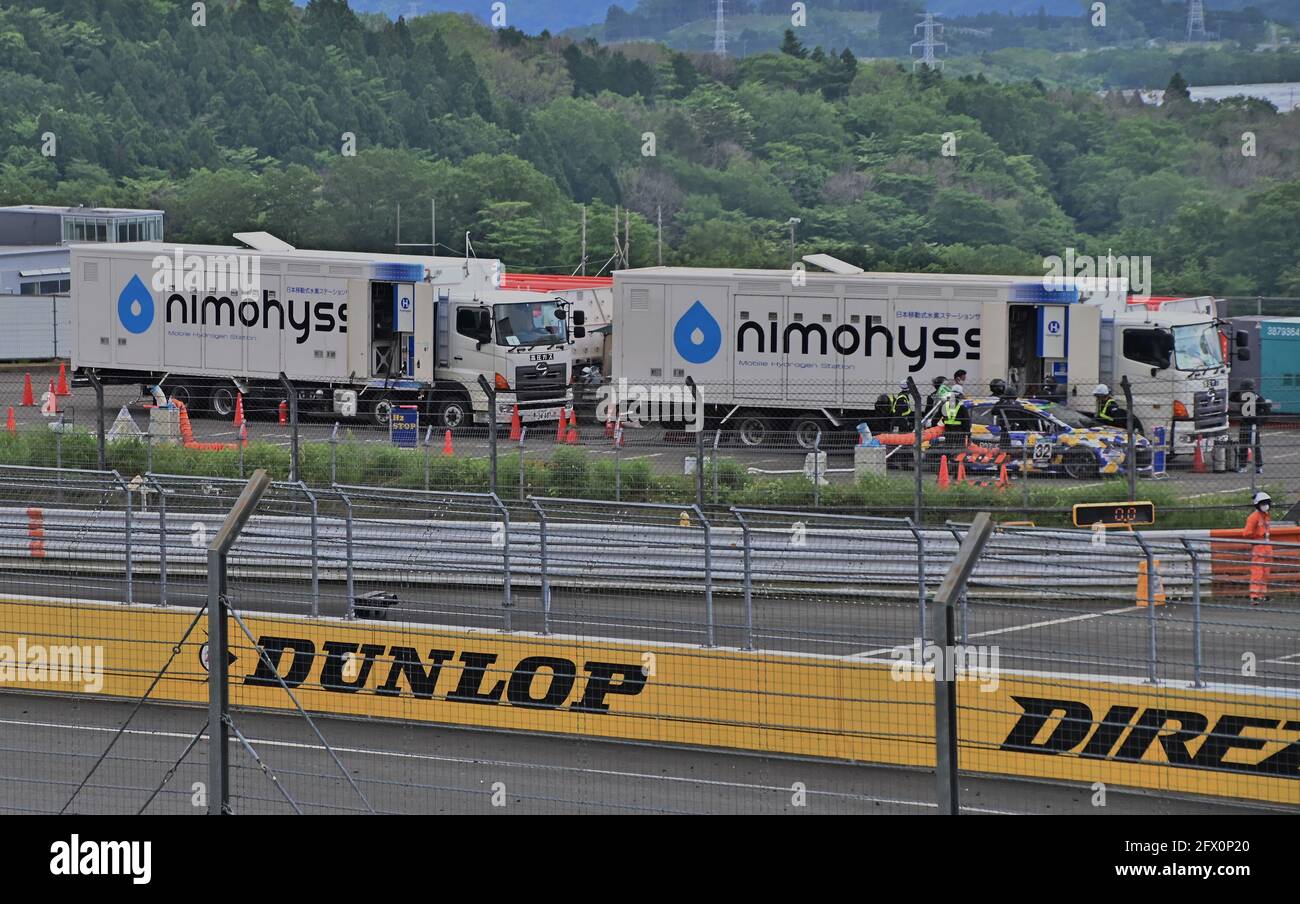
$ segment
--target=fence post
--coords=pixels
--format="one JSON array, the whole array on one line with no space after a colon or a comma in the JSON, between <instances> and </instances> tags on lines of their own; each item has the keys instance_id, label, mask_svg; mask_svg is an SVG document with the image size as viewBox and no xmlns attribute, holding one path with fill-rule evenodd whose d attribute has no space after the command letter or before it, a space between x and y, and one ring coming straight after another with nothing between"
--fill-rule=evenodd
<instances>
[{"instance_id":1,"label":"fence post","mask_svg":"<svg viewBox=\"0 0 1300 904\"><path fill-rule=\"evenodd\" d=\"M291 483L299 482L299 433L298 398L293 384L285 373L281 371L279 378L282 385L286 391L291 429L291 468L288 480Z\"/></svg>"},{"instance_id":2,"label":"fence post","mask_svg":"<svg viewBox=\"0 0 1300 904\"><path fill-rule=\"evenodd\" d=\"M351 619L355 617L354 553L354 526L353 506L348 495L335 486L335 490L345 504L345 539L347 608L345 617Z\"/></svg>"},{"instance_id":3,"label":"fence post","mask_svg":"<svg viewBox=\"0 0 1300 904\"><path fill-rule=\"evenodd\" d=\"M1193 621L1194 687L1204 687L1202 676L1202 639L1200 559L1194 547L1189 539L1183 537L1181 541L1187 552L1192 565Z\"/></svg>"},{"instance_id":4,"label":"fence post","mask_svg":"<svg viewBox=\"0 0 1300 904\"><path fill-rule=\"evenodd\" d=\"M1150 683L1158 684L1156 665L1157 649L1157 638L1155 614L1157 575L1154 553L1140 532L1134 530L1133 535L1145 557L1147 572L1148 648L1148 675Z\"/></svg>"},{"instance_id":5,"label":"fence post","mask_svg":"<svg viewBox=\"0 0 1300 904\"><path fill-rule=\"evenodd\" d=\"M329 440L330 448L330 480L331 486L337 484L337 450L339 423L336 421L333 426Z\"/></svg>"},{"instance_id":6,"label":"fence post","mask_svg":"<svg viewBox=\"0 0 1300 904\"><path fill-rule=\"evenodd\" d=\"M922 398L913 378L909 376L907 380L907 392L911 399L913 406L914 436L914 467L915 471L914 500L912 524L920 524L922 520L923 498L923 423Z\"/></svg>"},{"instance_id":7,"label":"fence post","mask_svg":"<svg viewBox=\"0 0 1300 904\"><path fill-rule=\"evenodd\" d=\"M926 634L926 566L924 538L914 522L910 519L904 519L916 542L917 548L917 574L919 621L920 628L919 639L924 642Z\"/></svg>"},{"instance_id":8,"label":"fence post","mask_svg":"<svg viewBox=\"0 0 1300 904\"><path fill-rule=\"evenodd\" d=\"M153 473L153 439L151 429L147 429L144 434L146 449L146 473ZM241 461L242 459L242 446L241 448ZM241 468L241 477L242 475L242 466Z\"/></svg>"},{"instance_id":9,"label":"fence post","mask_svg":"<svg viewBox=\"0 0 1300 904\"><path fill-rule=\"evenodd\" d=\"M518 465L519 487L518 495L519 501L523 501L526 497L525 445L524 444L526 435L527 427L521 425L520 430L520 437L518 443Z\"/></svg>"},{"instance_id":10,"label":"fence post","mask_svg":"<svg viewBox=\"0 0 1300 904\"><path fill-rule=\"evenodd\" d=\"M132 491L129 485L116 470L111 472L113 478L124 492L125 502L124 514L125 518L125 574L126 604L134 603L133 592L133 512Z\"/></svg>"},{"instance_id":11,"label":"fence post","mask_svg":"<svg viewBox=\"0 0 1300 904\"><path fill-rule=\"evenodd\" d=\"M821 452L820 447L822 436L820 428L818 428L814 442L813 459L814 508L820 508L820 467L819 460Z\"/></svg>"},{"instance_id":12,"label":"fence post","mask_svg":"<svg viewBox=\"0 0 1300 904\"><path fill-rule=\"evenodd\" d=\"M317 498L305 484L300 480L296 482L299 489L308 499L311 507L310 522L312 599L311 616L318 617L320 613L320 593L319 570L318 541L318 503Z\"/></svg>"},{"instance_id":13,"label":"fence post","mask_svg":"<svg viewBox=\"0 0 1300 904\"><path fill-rule=\"evenodd\" d=\"M424 491L428 493L430 486L430 456L432 437L432 426L431 424L426 427L426 432L424 442L424 473L423 478L424 482L423 487Z\"/></svg>"},{"instance_id":14,"label":"fence post","mask_svg":"<svg viewBox=\"0 0 1300 904\"><path fill-rule=\"evenodd\" d=\"M489 493L495 496L497 492L497 468L498 464L497 443L496 396L495 386L488 381L484 375L478 374L478 383L487 396L488 404L488 429L490 462L489 471Z\"/></svg>"},{"instance_id":15,"label":"fence post","mask_svg":"<svg viewBox=\"0 0 1300 904\"><path fill-rule=\"evenodd\" d=\"M718 505L719 497L719 462L718 460L721 429L719 428L715 430L715 435L712 448L711 465L713 503Z\"/></svg>"},{"instance_id":16,"label":"fence post","mask_svg":"<svg viewBox=\"0 0 1300 904\"><path fill-rule=\"evenodd\" d=\"M965 643L968 637L968 597L965 585L963 585L960 596L961 614L961 635L962 643ZM952 534L958 545L959 549L963 541L963 536L952 522L948 521L946 524Z\"/></svg>"},{"instance_id":17,"label":"fence post","mask_svg":"<svg viewBox=\"0 0 1300 904\"><path fill-rule=\"evenodd\" d=\"M704 535L705 604L707 647L715 647L715 626L713 600L712 554L711 549L712 527L699 505L694 505L693 509L703 527Z\"/></svg>"},{"instance_id":18,"label":"fence post","mask_svg":"<svg viewBox=\"0 0 1300 904\"><path fill-rule=\"evenodd\" d=\"M512 594L510 544L510 524L509 511L496 494L492 492L489 496L497 508L501 516L502 536L501 534L503 566L503 615L504 629L507 633L512 631Z\"/></svg>"},{"instance_id":19,"label":"fence post","mask_svg":"<svg viewBox=\"0 0 1300 904\"><path fill-rule=\"evenodd\" d=\"M697 509L704 505L704 450L703 421L699 389L692 376L688 375L686 379L686 384L692 394L694 410L701 412L701 419L700 428L696 431L696 465L695 469L696 503Z\"/></svg>"},{"instance_id":20,"label":"fence post","mask_svg":"<svg viewBox=\"0 0 1300 904\"><path fill-rule=\"evenodd\" d=\"M1131 384L1126 373L1121 379L1121 387L1125 397L1127 429L1127 441L1125 467L1127 473L1129 493L1129 501L1137 500L1136 487L1138 464L1136 454L1136 438L1134 420Z\"/></svg>"},{"instance_id":21,"label":"fence post","mask_svg":"<svg viewBox=\"0 0 1300 904\"><path fill-rule=\"evenodd\" d=\"M104 410L104 388L98 377L92 369L84 371L96 394L97 420L98 462L99 470L107 470L106 445L106 432Z\"/></svg>"},{"instance_id":22,"label":"fence post","mask_svg":"<svg viewBox=\"0 0 1300 904\"><path fill-rule=\"evenodd\" d=\"M615 501L621 501L621 457L622 435L622 425L619 421L615 426L614 447L613 451L614 459Z\"/></svg>"},{"instance_id":23,"label":"fence post","mask_svg":"<svg viewBox=\"0 0 1300 904\"><path fill-rule=\"evenodd\" d=\"M550 634L549 624L551 605L551 590L549 581L548 562L548 537L547 533L548 525L545 512L535 498L529 497L531 503L538 516L539 522L539 557L542 610L543 614L542 635Z\"/></svg>"},{"instance_id":24,"label":"fence post","mask_svg":"<svg viewBox=\"0 0 1300 904\"><path fill-rule=\"evenodd\" d=\"M228 603L226 597L226 574L227 554L268 486L269 478L264 470L259 469L252 476L208 547L207 555L208 671L208 815L229 814L229 722Z\"/></svg>"},{"instance_id":25,"label":"fence post","mask_svg":"<svg viewBox=\"0 0 1300 904\"><path fill-rule=\"evenodd\" d=\"M749 522L732 506L731 513L739 523L742 531L743 577L743 600L745 624L745 650L753 650L753 611L752 588L752 557L751 532Z\"/></svg>"},{"instance_id":26,"label":"fence post","mask_svg":"<svg viewBox=\"0 0 1300 904\"><path fill-rule=\"evenodd\" d=\"M159 522L158 535L159 557L159 573L160 581L159 585L160 605L167 606L167 574L168 570L167 555L167 540L166 499L164 486L151 476L146 476L145 481L153 486L158 497L158 512Z\"/></svg>"},{"instance_id":27,"label":"fence post","mask_svg":"<svg viewBox=\"0 0 1300 904\"><path fill-rule=\"evenodd\" d=\"M959 753L958 748L958 720L954 597L962 594L979 557L994 529L990 514L982 511L975 518L936 594L935 601L942 616L936 628L942 652L942 672L935 680L936 771L938 812L947 815L959 815L958 782Z\"/></svg>"}]
</instances>

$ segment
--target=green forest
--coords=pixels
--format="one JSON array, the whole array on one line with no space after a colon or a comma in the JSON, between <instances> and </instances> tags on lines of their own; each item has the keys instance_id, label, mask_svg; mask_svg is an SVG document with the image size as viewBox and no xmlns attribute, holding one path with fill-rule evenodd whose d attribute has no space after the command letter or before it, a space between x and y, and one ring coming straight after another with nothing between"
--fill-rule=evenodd
<instances>
[{"instance_id":1,"label":"green forest","mask_svg":"<svg viewBox=\"0 0 1300 904\"><path fill-rule=\"evenodd\" d=\"M649 43L618 48L485 26L468 17L442 13L395 21L356 14L343 0L213 2L198 25L189 3L154 0L23 0L0 7L0 202L130 206L165 209L169 241L229 243L233 231L265 229L301 247L388 251L396 240L397 206L402 205L404 243L428 240L430 199L436 199L440 251L461 254L467 234L476 254L503 258L509 269L571 272L579 265L582 204L587 208L592 274L613 256L614 207L630 210L631 265L657 262L656 225L661 216L665 264L788 267L792 217L798 254L826 252L874 270L1042 273L1044 255L1150 255L1158 293L1300 295L1300 114L1281 115L1263 101L1190 102L1174 88L1165 107L1033 79L1003 83L981 73L914 71L893 60L862 61L842 47L806 46L791 32L780 50L736 59L687 54Z\"/></svg>"}]
</instances>

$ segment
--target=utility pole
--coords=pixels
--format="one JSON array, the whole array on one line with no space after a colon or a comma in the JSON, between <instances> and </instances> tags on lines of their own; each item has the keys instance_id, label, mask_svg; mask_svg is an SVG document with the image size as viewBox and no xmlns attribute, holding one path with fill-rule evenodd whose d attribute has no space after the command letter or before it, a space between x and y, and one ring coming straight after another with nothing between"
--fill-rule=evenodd
<instances>
[{"instance_id":1,"label":"utility pole","mask_svg":"<svg viewBox=\"0 0 1300 904\"><path fill-rule=\"evenodd\" d=\"M797 261L796 252L795 227L802 222L800 217L792 217L786 222L790 229L790 240L791 258L792 264Z\"/></svg>"},{"instance_id":2,"label":"utility pole","mask_svg":"<svg viewBox=\"0 0 1300 904\"><path fill-rule=\"evenodd\" d=\"M397 252L400 253L401 249L401 215L400 202L397 202L396 209L396 238L395 247Z\"/></svg>"},{"instance_id":3,"label":"utility pole","mask_svg":"<svg viewBox=\"0 0 1300 904\"><path fill-rule=\"evenodd\" d=\"M657 209L657 262L658 266L663 266L662 249L662 206L658 204Z\"/></svg>"},{"instance_id":4,"label":"utility pole","mask_svg":"<svg viewBox=\"0 0 1300 904\"><path fill-rule=\"evenodd\" d=\"M1186 37L1187 43L1196 40L1207 40L1209 36L1206 32L1204 14L1204 0L1189 0Z\"/></svg>"},{"instance_id":5,"label":"utility pole","mask_svg":"<svg viewBox=\"0 0 1300 904\"><path fill-rule=\"evenodd\" d=\"M944 26L935 21L937 14L931 13L923 13L921 22L914 26L914 31L922 32L922 40L912 44L910 49L914 52L918 47L922 49L922 58L914 61L914 70L923 64L933 70L942 70L943 62L937 58L935 51L937 47L946 50L946 43L936 40L936 37L942 37Z\"/></svg>"},{"instance_id":6,"label":"utility pole","mask_svg":"<svg viewBox=\"0 0 1300 904\"><path fill-rule=\"evenodd\" d=\"M582 207L581 242L581 248L580 269L581 275L585 276L588 258L587 243L587 209L585 203Z\"/></svg>"},{"instance_id":7,"label":"utility pole","mask_svg":"<svg viewBox=\"0 0 1300 904\"><path fill-rule=\"evenodd\" d=\"M622 250L619 235L619 218L618 216L619 208L617 204L614 209L613 218L613 236L615 251L616 266L621 266L622 258Z\"/></svg>"},{"instance_id":8,"label":"utility pole","mask_svg":"<svg viewBox=\"0 0 1300 904\"><path fill-rule=\"evenodd\" d=\"M431 198L431 243L430 252L431 256L436 256L436 199Z\"/></svg>"},{"instance_id":9,"label":"utility pole","mask_svg":"<svg viewBox=\"0 0 1300 904\"><path fill-rule=\"evenodd\" d=\"M630 267L630 209L624 209L624 269Z\"/></svg>"},{"instance_id":10,"label":"utility pole","mask_svg":"<svg viewBox=\"0 0 1300 904\"><path fill-rule=\"evenodd\" d=\"M716 0L715 27L715 31L713 51L716 56L722 57L726 57L727 53L725 23L724 0Z\"/></svg>"}]
</instances>

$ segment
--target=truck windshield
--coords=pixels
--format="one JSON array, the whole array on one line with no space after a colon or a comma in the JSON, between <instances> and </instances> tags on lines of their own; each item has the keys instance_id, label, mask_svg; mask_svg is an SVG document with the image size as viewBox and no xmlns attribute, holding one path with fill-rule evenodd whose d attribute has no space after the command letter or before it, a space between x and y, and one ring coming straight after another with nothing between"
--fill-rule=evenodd
<instances>
[{"instance_id":1,"label":"truck windshield","mask_svg":"<svg viewBox=\"0 0 1300 904\"><path fill-rule=\"evenodd\" d=\"M565 322L556 317L557 302L547 301L500 304L495 305L494 312L498 344L513 347L557 344L565 342L567 337Z\"/></svg>"},{"instance_id":2,"label":"truck windshield","mask_svg":"<svg viewBox=\"0 0 1300 904\"><path fill-rule=\"evenodd\" d=\"M1219 334L1213 323L1206 323L1174 327L1175 365L1179 370L1188 371L1221 368L1224 364Z\"/></svg>"}]
</instances>

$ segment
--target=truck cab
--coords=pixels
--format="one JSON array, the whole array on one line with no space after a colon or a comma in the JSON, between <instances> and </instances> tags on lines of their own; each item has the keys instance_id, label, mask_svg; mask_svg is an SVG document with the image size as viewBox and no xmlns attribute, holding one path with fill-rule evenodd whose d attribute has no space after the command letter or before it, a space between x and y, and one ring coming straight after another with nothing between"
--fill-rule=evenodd
<instances>
[{"instance_id":1,"label":"truck cab","mask_svg":"<svg viewBox=\"0 0 1300 904\"><path fill-rule=\"evenodd\" d=\"M510 423L517 405L522 423L554 422L571 400L571 341L583 332L580 311L576 317L563 299L526 291L493 290L459 291L453 288L439 293L437 300L437 356L439 380L449 398L442 404L441 425L450 430L471 419L476 424ZM490 415L487 395L477 380L481 373L495 389L496 408Z\"/></svg>"},{"instance_id":2,"label":"truck cab","mask_svg":"<svg viewBox=\"0 0 1300 904\"><path fill-rule=\"evenodd\" d=\"M1228 430L1228 365L1224 352L1224 343L1211 302L1207 310L1198 299L1179 299L1111 305L1103 312L1101 377L1117 395L1123 377L1127 377L1133 389L1134 414L1150 429L1165 426L1170 455L1190 454L1198 438L1222 434Z\"/></svg>"}]
</instances>

